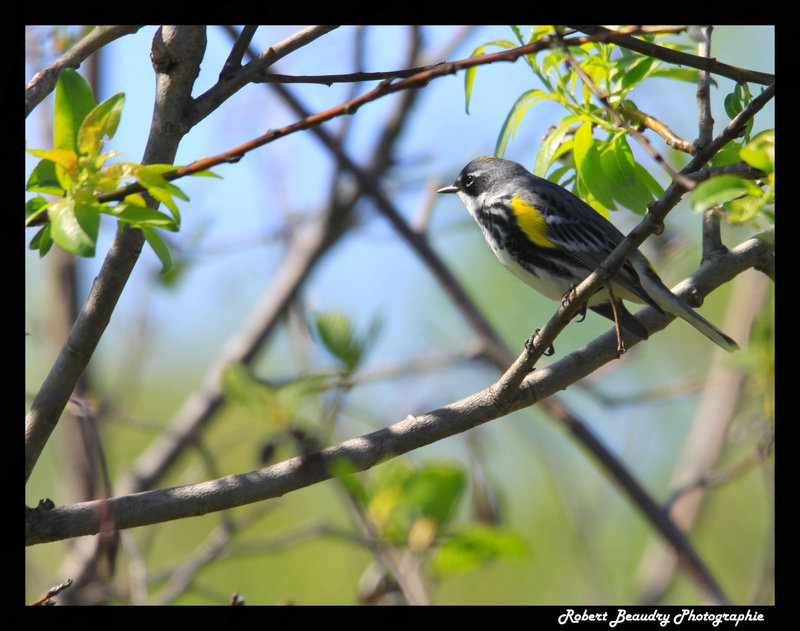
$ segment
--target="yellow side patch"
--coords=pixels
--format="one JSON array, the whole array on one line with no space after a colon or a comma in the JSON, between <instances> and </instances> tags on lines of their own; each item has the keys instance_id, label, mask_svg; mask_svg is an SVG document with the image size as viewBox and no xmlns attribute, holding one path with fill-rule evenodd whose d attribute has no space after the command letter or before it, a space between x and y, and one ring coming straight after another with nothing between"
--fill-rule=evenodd
<instances>
[{"instance_id":1,"label":"yellow side patch","mask_svg":"<svg viewBox=\"0 0 800 631\"><path fill-rule=\"evenodd\" d=\"M521 229L533 243L542 247L556 247L555 244L548 239L546 233L546 221L539 211L533 205L514 195L511 200L511 209Z\"/></svg>"}]
</instances>

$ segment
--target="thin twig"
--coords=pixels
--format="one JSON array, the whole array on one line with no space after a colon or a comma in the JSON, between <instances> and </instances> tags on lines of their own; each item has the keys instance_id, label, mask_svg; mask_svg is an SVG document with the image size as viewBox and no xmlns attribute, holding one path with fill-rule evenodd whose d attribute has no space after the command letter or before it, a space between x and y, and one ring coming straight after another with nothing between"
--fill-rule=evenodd
<instances>
[{"instance_id":1,"label":"thin twig","mask_svg":"<svg viewBox=\"0 0 800 631\"><path fill-rule=\"evenodd\" d=\"M120 25L116 26L97 26L55 61L34 75L26 87L25 94L25 117L55 88L61 71L65 68L77 69L87 57L110 42L123 36L137 32L144 25Z\"/></svg>"},{"instance_id":2,"label":"thin twig","mask_svg":"<svg viewBox=\"0 0 800 631\"><path fill-rule=\"evenodd\" d=\"M707 144L712 140L714 122L711 110L710 81L710 74L702 69L698 74L697 96L698 116L698 137L694 147L701 147ZM703 213L702 230L702 261L708 260L720 252L724 252L725 247L722 241L720 219L715 209L708 209ZM700 57L710 57L712 26L695 27L692 32L698 41L698 53Z\"/></svg>"},{"instance_id":3,"label":"thin twig","mask_svg":"<svg viewBox=\"0 0 800 631\"><path fill-rule=\"evenodd\" d=\"M617 338L617 352L621 355L625 353L626 349L622 337L617 309L617 301L614 294L611 281L609 279L605 284L610 297L610 302L614 318L615 330Z\"/></svg>"},{"instance_id":4,"label":"thin twig","mask_svg":"<svg viewBox=\"0 0 800 631\"><path fill-rule=\"evenodd\" d=\"M703 473L674 490L665 504L665 510L670 511L673 505L677 503L684 496L697 489L706 489L727 483L749 471L772 455L774 444L770 441L765 448L761 448L733 464L724 468Z\"/></svg>"},{"instance_id":5,"label":"thin twig","mask_svg":"<svg viewBox=\"0 0 800 631\"><path fill-rule=\"evenodd\" d=\"M676 134L665 124L656 118L638 110L632 110L623 106L619 106L619 113L623 116L635 122L640 125L650 129L663 138L666 143L674 149L694 155L696 148L692 142L682 139Z\"/></svg>"},{"instance_id":6,"label":"thin twig","mask_svg":"<svg viewBox=\"0 0 800 631\"><path fill-rule=\"evenodd\" d=\"M258 27L255 25L245 25L234 43L219 75L219 80L225 80L231 77L231 75L241 67L241 62Z\"/></svg>"},{"instance_id":7,"label":"thin twig","mask_svg":"<svg viewBox=\"0 0 800 631\"><path fill-rule=\"evenodd\" d=\"M703 70L741 82L750 82L764 85L768 85L774 82L775 76L771 74L737 67L720 62L713 58L705 58L669 48L639 39L628 34L621 34L601 26L573 26L576 30L595 36L604 34L609 38L604 41L610 41L619 46L674 64Z\"/></svg>"},{"instance_id":8,"label":"thin twig","mask_svg":"<svg viewBox=\"0 0 800 631\"><path fill-rule=\"evenodd\" d=\"M71 586L73 582L72 579L66 579L65 581L51 588L40 598L30 604L30 606L40 606L53 604L51 601L52 598Z\"/></svg>"},{"instance_id":9,"label":"thin twig","mask_svg":"<svg viewBox=\"0 0 800 631\"><path fill-rule=\"evenodd\" d=\"M710 73L706 70L699 70L698 75L697 93L698 115L698 123L699 129L697 143L702 146L710 142L713 136L713 126L714 122L711 110L710 85ZM696 27L692 32L699 38L698 49L698 56L702 58L710 58L711 44L710 40L713 27L709 26Z\"/></svg>"},{"instance_id":10,"label":"thin twig","mask_svg":"<svg viewBox=\"0 0 800 631\"><path fill-rule=\"evenodd\" d=\"M253 83L276 83L291 84L296 83L321 84L330 86L336 83L345 83L392 79L409 77L421 72L443 65L446 62L439 62L428 66L413 68L374 72L356 72L343 74L325 75L289 75L265 72L262 76L254 78Z\"/></svg>"},{"instance_id":11,"label":"thin twig","mask_svg":"<svg viewBox=\"0 0 800 631\"><path fill-rule=\"evenodd\" d=\"M694 182L684 177L669 164L651 144L647 138L626 122L622 118L615 108L611 106L608 100L608 93L600 90L581 66L572 56L563 38L561 41L566 61L578 74L586 87L590 90L601 103L617 126L625 129L670 176L674 181L680 183L685 189L690 190L695 186Z\"/></svg>"}]
</instances>

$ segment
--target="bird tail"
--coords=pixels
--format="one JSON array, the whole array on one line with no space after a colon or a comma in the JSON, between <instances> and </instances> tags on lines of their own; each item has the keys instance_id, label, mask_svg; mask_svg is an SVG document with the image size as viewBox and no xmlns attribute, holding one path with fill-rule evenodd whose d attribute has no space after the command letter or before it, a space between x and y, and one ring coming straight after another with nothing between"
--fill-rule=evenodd
<instances>
[{"instance_id":1,"label":"bird tail","mask_svg":"<svg viewBox=\"0 0 800 631\"><path fill-rule=\"evenodd\" d=\"M734 352L740 348L735 341L673 294L655 274L646 274L642 279L643 285L651 298L664 310L684 320L716 344L728 352Z\"/></svg>"}]
</instances>

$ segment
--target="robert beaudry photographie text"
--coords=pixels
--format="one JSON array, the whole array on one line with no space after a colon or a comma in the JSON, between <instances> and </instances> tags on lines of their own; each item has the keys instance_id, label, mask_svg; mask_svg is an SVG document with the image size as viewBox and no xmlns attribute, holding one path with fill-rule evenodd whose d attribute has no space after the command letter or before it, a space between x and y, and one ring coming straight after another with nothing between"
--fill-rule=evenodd
<instances>
[{"instance_id":1,"label":"robert beaudry photographie text","mask_svg":"<svg viewBox=\"0 0 800 631\"><path fill-rule=\"evenodd\" d=\"M739 612L717 612L713 610L698 610L691 608L686 608L667 611L657 609L647 612L638 611L630 612L623 608L617 608L604 611L593 611L573 609L568 609L557 618L560 625L583 623L604 623L612 629L623 623L656 623L663 627L670 625L680 625L684 623L707 623L714 628L725 622L728 629L730 622L736 626L741 622L764 622L764 616L756 610L749 609Z\"/></svg>"}]
</instances>

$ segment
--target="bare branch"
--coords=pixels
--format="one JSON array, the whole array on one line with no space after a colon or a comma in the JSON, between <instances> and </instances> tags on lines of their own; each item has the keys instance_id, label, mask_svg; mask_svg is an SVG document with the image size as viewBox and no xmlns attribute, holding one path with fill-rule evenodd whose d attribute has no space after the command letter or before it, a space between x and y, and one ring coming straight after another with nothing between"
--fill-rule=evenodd
<instances>
[{"instance_id":1,"label":"bare branch","mask_svg":"<svg viewBox=\"0 0 800 631\"><path fill-rule=\"evenodd\" d=\"M297 32L288 38L268 48L244 66L222 73L219 81L207 91L195 99L190 126L196 124L215 110L233 94L249 83L253 82L278 60L337 28L337 26L311 26Z\"/></svg>"},{"instance_id":2,"label":"bare branch","mask_svg":"<svg viewBox=\"0 0 800 631\"><path fill-rule=\"evenodd\" d=\"M714 122L711 111L710 84L710 72L701 69L698 73L697 100L698 106L698 120L699 130L697 143L701 146L711 141L713 134L713 124ZM704 58L710 58L711 44L710 40L712 30L712 26L704 26L693 29L692 33L697 33L696 37L699 38L698 49L699 57Z\"/></svg>"},{"instance_id":3,"label":"bare branch","mask_svg":"<svg viewBox=\"0 0 800 631\"><path fill-rule=\"evenodd\" d=\"M245 25L235 42L219 76L220 81L228 78L241 67L241 62L258 27L254 25Z\"/></svg>"},{"instance_id":4,"label":"bare branch","mask_svg":"<svg viewBox=\"0 0 800 631\"><path fill-rule=\"evenodd\" d=\"M125 35L137 32L143 25L123 25L119 26L97 26L76 44L43 70L35 74L26 87L25 96L25 117L54 89L61 71L65 68L77 69L87 57L110 42Z\"/></svg>"},{"instance_id":5,"label":"bare branch","mask_svg":"<svg viewBox=\"0 0 800 631\"><path fill-rule=\"evenodd\" d=\"M550 366L531 373L525 378L515 398L504 405L498 405L495 388L491 387L442 408L415 417L411 416L391 426L354 439L256 471L186 486L152 491L114 498L105 502L104 507L111 510L118 528L123 529L222 510L279 496L330 478L330 465L341 459L347 460L356 470L368 469L381 462L495 419L507 413L539 402L616 358L616 334L609 332ZM35 512L27 523L26 543L30 545L99 532L98 513L102 501L92 501ZM768 254L769 246L758 239L750 239L700 270L673 290L679 295L686 294L693 288L704 294L762 260ZM636 315L651 332L664 327L672 318L647 307Z\"/></svg>"},{"instance_id":6,"label":"bare branch","mask_svg":"<svg viewBox=\"0 0 800 631\"><path fill-rule=\"evenodd\" d=\"M675 64L703 70L741 82L749 82L768 85L774 82L775 76L771 74L752 70L744 69L722 63L713 58L702 57L660 46L656 44L642 40L627 34L620 34L612 30L599 26L574 26L573 28L588 34L596 36L604 35L615 44L642 54Z\"/></svg>"},{"instance_id":7,"label":"bare branch","mask_svg":"<svg viewBox=\"0 0 800 631\"><path fill-rule=\"evenodd\" d=\"M652 130L664 139L664 140L670 147L693 155L696 151L694 144L677 136L668 126L659 120L641 111L628 109L623 106L619 106L618 111L625 117L640 125Z\"/></svg>"},{"instance_id":8,"label":"bare branch","mask_svg":"<svg viewBox=\"0 0 800 631\"><path fill-rule=\"evenodd\" d=\"M432 65L414 68L374 72L356 72L347 74L325 75L292 75L265 73L263 77L253 79L257 83L303 83L320 84L330 86L336 83L344 83L403 78L409 77L420 72L435 68L446 62L439 62Z\"/></svg>"}]
</instances>

